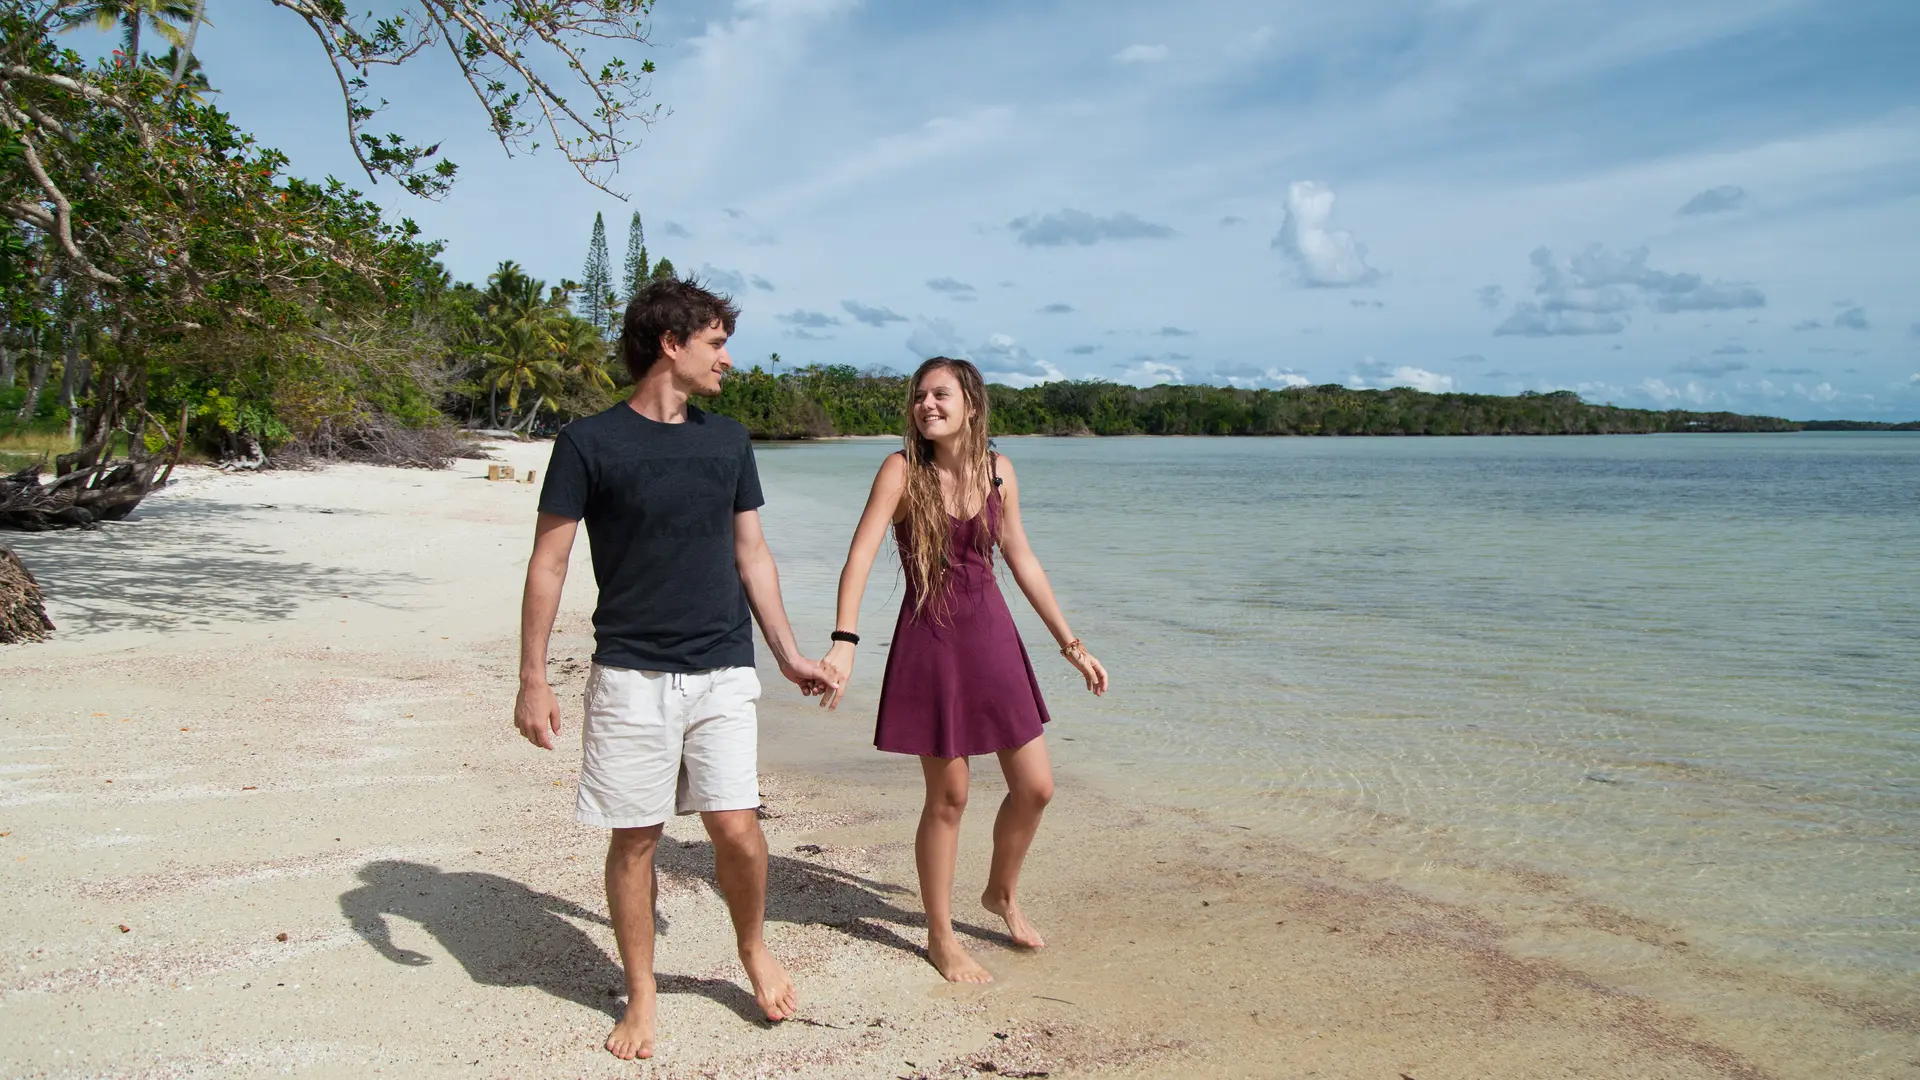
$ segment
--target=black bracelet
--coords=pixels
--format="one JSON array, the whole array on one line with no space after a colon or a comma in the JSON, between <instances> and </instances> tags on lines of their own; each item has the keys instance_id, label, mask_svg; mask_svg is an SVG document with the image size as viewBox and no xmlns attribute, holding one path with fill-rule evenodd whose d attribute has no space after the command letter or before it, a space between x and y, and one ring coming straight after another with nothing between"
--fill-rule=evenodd
<instances>
[{"instance_id":1,"label":"black bracelet","mask_svg":"<svg viewBox=\"0 0 1920 1080\"><path fill-rule=\"evenodd\" d=\"M858 635L854 633L840 630L835 630L830 634L830 639L836 642L844 642L855 645L859 644L860 639Z\"/></svg>"}]
</instances>

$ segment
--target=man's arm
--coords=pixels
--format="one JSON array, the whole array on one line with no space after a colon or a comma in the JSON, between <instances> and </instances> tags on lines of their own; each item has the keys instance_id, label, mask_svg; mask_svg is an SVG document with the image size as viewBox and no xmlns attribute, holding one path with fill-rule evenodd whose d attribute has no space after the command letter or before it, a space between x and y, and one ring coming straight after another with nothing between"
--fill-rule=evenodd
<instances>
[{"instance_id":1,"label":"man's arm","mask_svg":"<svg viewBox=\"0 0 1920 1080\"><path fill-rule=\"evenodd\" d=\"M519 690L516 697L514 723L524 737L538 747L551 750L561 727L560 710L547 678L548 644L557 614L578 522L563 516L543 512L538 515L534 545L527 572L522 604Z\"/></svg>"},{"instance_id":2,"label":"man's arm","mask_svg":"<svg viewBox=\"0 0 1920 1080\"><path fill-rule=\"evenodd\" d=\"M795 683L809 696L837 687L837 682L814 661L800 654L794 639L781 596L777 569L765 539L758 510L747 510L735 514L735 552L737 568L751 609L784 677Z\"/></svg>"}]
</instances>

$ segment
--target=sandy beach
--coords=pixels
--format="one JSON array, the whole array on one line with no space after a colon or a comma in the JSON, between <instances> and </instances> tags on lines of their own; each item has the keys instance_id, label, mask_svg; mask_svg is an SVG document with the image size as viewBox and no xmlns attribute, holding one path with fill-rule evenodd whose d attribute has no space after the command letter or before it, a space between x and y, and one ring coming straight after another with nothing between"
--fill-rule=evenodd
<instances>
[{"instance_id":1,"label":"sandy beach","mask_svg":"<svg viewBox=\"0 0 1920 1080\"><path fill-rule=\"evenodd\" d=\"M59 631L51 642L0 650L0 910L7 926L0 989L0 1074L17 1077L438 1076L483 1077L1340 1077L1423 1080L1469 1077L1920 1077L1920 1005L1727 966L1693 951L1679 931L1593 905L1550 876L1468 858L1398 864L1384 835L1345 837L1354 858L1336 860L1217 816L1156 805L1148 775L1122 784L1058 742L1059 792L1028 866L1023 900L1050 946L1021 954L973 899L983 880L998 771L977 765L955 909L995 984L949 988L925 961L911 850L919 771L869 746L878 668L829 716L766 671L761 763L771 866L769 942L800 984L800 1017L776 1026L758 1020L711 877L711 852L695 820L672 821L661 853L660 1050L652 1063L619 1063L600 1048L622 993L600 880L604 833L572 822L578 704L590 652L591 569L579 544L554 645L554 680L572 723L558 752L533 750L512 729L518 599L538 485L486 482L486 462L463 461L443 473L356 467L251 475L190 468L128 523L88 533L0 535L42 580ZM546 444L500 446L499 460L543 472ZM824 639L828 612L794 611L803 642Z\"/></svg>"}]
</instances>

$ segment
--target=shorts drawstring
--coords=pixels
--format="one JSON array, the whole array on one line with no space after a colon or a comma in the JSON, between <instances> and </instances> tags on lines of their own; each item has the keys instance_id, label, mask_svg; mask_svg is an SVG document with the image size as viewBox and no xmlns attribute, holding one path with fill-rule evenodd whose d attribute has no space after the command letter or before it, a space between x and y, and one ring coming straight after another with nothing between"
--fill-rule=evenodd
<instances>
[{"instance_id":1,"label":"shorts drawstring","mask_svg":"<svg viewBox=\"0 0 1920 1080\"><path fill-rule=\"evenodd\" d=\"M672 673L671 682L673 689L684 692L684 677L682 673Z\"/></svg>"}]
</instances>

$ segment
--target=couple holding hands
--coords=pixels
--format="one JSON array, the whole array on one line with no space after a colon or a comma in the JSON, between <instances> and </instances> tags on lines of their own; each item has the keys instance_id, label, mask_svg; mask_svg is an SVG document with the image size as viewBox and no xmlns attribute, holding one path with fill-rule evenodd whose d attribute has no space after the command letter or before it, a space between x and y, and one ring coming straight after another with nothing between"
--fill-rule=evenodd
<instances>
[{"instance_id":1,"label":"couple holding hands","mask_svg":"<svg viewBox=\"0 0 1920 1080\"><path fill-rule=\"evenodd\" d=\"M757 510L764 503L747 430L736 421L696 408L689 398L717 396L731 362L725 347L739 313L730 300L690 282L667 279L643 286L625 311L620 349L636 383L629 400L564 428L552 451L525 585L516 727L531 743L550 750L561 728L560 709L547 679L547 648L578 526L585 522L598 593L576 818L611 830L605 889L630 997L605 1046L624 1060L653 1054L654 853L667 817L698 812L714 845L717 885L728 906L754 997L770 1021L784 1020L798 1007L793 983L763 941L768 849L758 821L756 698L751 622L756 620L783 676L832 709L853 672L860 598L885 535L894 533L907 584L882 683L875 746L920 758L926 788L915 848L931 963L948 981L980 983L992 978L957 941L951 922L951 895L971 754L997 754L1009 788L995 821L991 870L981 904L1005 920L1014 942L1033 949L1044 943L1015 900L1019 871L1054 787L1042 731L1047 715L1034 672L994 576L994 549L1092 692L1105 693L1107 672L1071 633L1021 526L1017 474L988 444L988 397L979 371L968 361L938 358L925 362L909 381L905 446L881 464L841 574L832 647L819 662L801 655L794 641Z\"/></svg>"}]
</instances>

